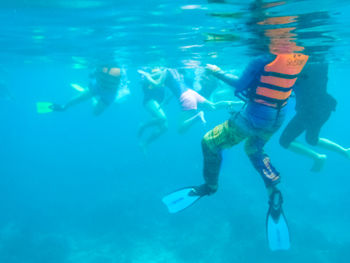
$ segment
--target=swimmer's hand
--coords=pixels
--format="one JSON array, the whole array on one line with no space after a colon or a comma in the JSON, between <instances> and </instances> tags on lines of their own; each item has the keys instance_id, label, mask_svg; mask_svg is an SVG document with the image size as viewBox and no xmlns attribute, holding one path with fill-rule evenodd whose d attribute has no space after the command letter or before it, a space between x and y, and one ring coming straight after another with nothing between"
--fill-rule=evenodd
<instances>
[{"instance_id":1,"label":"swimmer's hand","mask_svg":"<svg viewBox=\"0 0 350 263\"><path fill-rule=\"evenodd\" d=\"M243 101L228 101L228 106L231 107L238 106L242 106L246 103Z\"/></svg>"},{"instance_id":2,"label":"swimmer's hand","mask_svg":"<svg viewBox=\"0 0 350 263\"><path fill-rule=\"evenodd\" d=\"M231 112L235 112L236 111L240 108L242 108L245 103L246 102L240 101L228 101L227 104L227 110Z\"/></svg>"},{"instance_id":3,"label":"swimmer's hand","mask_svg":"<svg viewBox=\"0 0 350 263\"><path fill-rule=\"evenodd\" d=\"M218 101L218 102L210 104L213 110L224 109L226 109L230 111L234 111L237 110L244 105L244 102L242 101Z\"/></svg>"},{"instance_id":4,"label":"swimmer's hand","mask_svg":"<svg viewBox=\"0 0 350 263\"><path fill-rule=\"evenodd\" d=\"M152 84L156 86L159 86L163 84L165 76L165 74L163 74L159 77L155 79L152 76L152 75L142 70L137 70L138 73L142 75ZM164 70L163 72L165 73L168 72Z\"/></svg>"},{"instance_id":5,"label":"swimmer's hand","mask_svg":"<svg viewBox=\"0 0 350 263\"><path fill-rule=\"evenodd\" d=\"M66 105L54 104L53 104L50 106L48 107L52 109L52 111L61 112L65 111L67 109Z\"/></svg>"},{"instance_id":6,"label":"swimmer's hand","mask_svg":"<svg viewBox=\"0 0 350 263\"><path fill-rule=\"evenodd\" d=\"M138 73L142 75L148 75L150 74L142 70L137 70Z\"/></svg>"},{"instance_id":7,"label":"swimmer's hand","mask_svg":"<svg viewBox=\"0 0 350 263\"><path fill-rule=\"evenodd\" d=\"M210 71L215 73L216 72L217 72L221 70L218 66L210 64L207 64L206 67L206 69Z\"/></svg>"}]
</instances>

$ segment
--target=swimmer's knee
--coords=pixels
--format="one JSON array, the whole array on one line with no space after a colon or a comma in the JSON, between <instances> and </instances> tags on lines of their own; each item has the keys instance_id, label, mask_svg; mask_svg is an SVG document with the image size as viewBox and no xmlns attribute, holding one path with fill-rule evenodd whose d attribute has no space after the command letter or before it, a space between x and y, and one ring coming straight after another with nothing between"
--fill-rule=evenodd
<instances>
[{"instance_id":1,"label":"swimmer's knee","mask_svg":"<svg viewBox=\"0 0 350 263\"><path fill-rule=\"evenodd\" d=\"M245 152L248 157L260 155L262 155L264 152L262 147L259 147L259 145L255 143L254 142L254 141L248 139L245 143L244 148Z\"/></svg>"},{"instance_id":2,"label":"swimmer's knee","mask_svg":"<svg viewBox=\"0 0 350 263\"><path fill-rule=\"evenodd\" d=\"M318 144L319 138L316 136L310 136L306 135L306 141L309 145L314 146L316 146Z\"/></svg>"},{"instance_id":3,"label":"swimmer's knee","mask_svg":"<svg viewBox=\"0 0 350 263\"><path fill-rule=\"evenodd\" d=\"M286 149L289 148L289 147L291 143L292 142L283 136L281 136L279 140L279 144L284 148Z\"/></svg>"},{"instance_id":4,"label":"swimmer's knee","mask_svg":"<svg viewBox=\"0 0 350 263\"><path fill-rule=\"evenodd\" d=\"M209 135L208 137L206 133L205 137L204 135L201 141L201 145L203 150L205 149L209 149L209 145L208 143L209 139Z\"/></svg>"}]
</instances>

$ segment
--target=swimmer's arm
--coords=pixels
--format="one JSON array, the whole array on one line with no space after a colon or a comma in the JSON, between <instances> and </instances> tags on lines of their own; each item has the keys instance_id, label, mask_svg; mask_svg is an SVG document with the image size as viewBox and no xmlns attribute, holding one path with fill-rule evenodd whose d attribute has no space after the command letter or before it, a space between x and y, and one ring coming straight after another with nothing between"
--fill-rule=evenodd
<instances>
[{"instance_id":1,"label":"swimmer's arm","mask_svg":"<svg viewBox=\"0 0 350 263\"><path fill-rule=\"evenodd\" d=\"M159 86L163 84L166 76L166 72L168 71L165 70L162 72L158 80L153 79L151 75L148 73L144 71L140 70L137 71L137 72L144 76L150 83L156 86Z\"/></svg>"},{"instance_id":2,"label":"swimmer's arm","mask_svg":"<svg viewBox=\"0 0 350 263\"><path fill-rule=\"evenodd\" d=\"M163 69L165 70L162 70L161 74L158 80L159 84L157 85L163 85L167 75L167 69Z\"/></svg>"},{"instance_id":3,"label":"swimmer's arm","mask_svg":"<svg viewBox=\"0 0 350 263\"><path fill-rule=\"evenodd\" d=\"M206 99L198 105L199 107L204 109L207 110L215 110L215 103L212 102Z\"/></svg>"},{"instance_id":4,"label":"swimmer's arm","mask_svg":"<svg viewBox=\"0 0 350 263\"><path fill-rule=\"evenodd\" d=\"M201 103L200 104L201 108L203 108L207 110L212 110L226 109L231 111L235 111L241 109L239 108L243 107L244 103L243 101L219 101L215 103L209 100L206 100Z\"/></svg>"},{"instance_id":5,"label":"swimmer's arm","mask_svg":"<svg viewBox=\"0 0 350 263\"><path fill-rule=\"evenodd\" d=\"M264 66L272 61L274 59L269 56L261 56L251 61L244 71L242 75L238 78L237 76L232 74L226 73L218 67L214 65L207 64L207 69L213 73L213 75L236 89L237 92L251 86L258 84L260 76L264 70Z\"/></svg>"},{"instance_id":6,"label":"swimmer's arm","mask_svg":"<svg viewBox=\"0 0 350 263\"><path fill-rule=\"evenodd\" d=\"M142 70L138 70L137 72L145 77L148 81L154 85L159 85L158 81L154 80L149 73L146 72Z\"/></svg>"},{"instance_id":7,"label":"swimmer's arm","mask_svg":"<svg viewBox=\"0 0 350 263\"><path fill-rule=\"evenodd\" d=\"M245 103L242 101L221 101L214 103L215 110L216 109L224 109L233 110L233 111L237 110L242 107Z\"/></svg>"},{"instance_id":8,"label":"swimmer's arm","mask_svg":"<svg viewBox=\"0 0 350 263\"><path fill-rule=\"evenodd\" d=\"M206 69L208 69L214 76L231 86L236 87L238 84L239 79L238 76L228 73L226 73L217 66L215 65L207 64Z\"/></svg>"}]
</instances>

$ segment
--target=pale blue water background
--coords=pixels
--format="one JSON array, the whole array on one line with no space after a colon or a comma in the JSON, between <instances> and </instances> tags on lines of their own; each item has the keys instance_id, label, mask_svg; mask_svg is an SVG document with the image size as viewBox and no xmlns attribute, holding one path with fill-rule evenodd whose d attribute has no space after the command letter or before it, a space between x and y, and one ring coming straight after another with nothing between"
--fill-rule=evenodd
<instances>
[{"instance_id":1,"label":"pale blue water background","mask_svg":"<svg viewBox=\"0 0 350 263\"><path fill-rule=\"evenodd\" d=\"M139 122L150 117L142 106L142 95L137 68L161 64L174 67L211 63L239 72L264 45L250 21L257 21L261 17L252 15L251 1L229 1L225 4L209 3L205 1L23 1L1 1L0 55L1 77L7 84L14 100L0 99L0 122L2 126L0 134L0 263L146 263L151 262L184 263L211 262L215 263L238 262L322 262L348 262L350 254L349 207L350 161L330 152L324 170L317 174L309 172L312 162L280 148L278 141L281 129L267 145L266 149L282 176L281 188L285 199L284 209L289 221L292 243L290 251L273 253L268 250L265 238L265 221L267 201L262 181L250 164L241 145L225 152L218 194L205 198L186 211L170 216L160 200L166 194L180 187L202 183L202 161L200 141L204 133L230 116L224 111L207 114L208 125L204 128L197 126L181 137L176 133L178 106L173 100L166 110L169 117L169 132L152 145L147 158L140 152L136 135ZM322 130L322 136L335 140L345 146L350 146L348 117L350 92L348 88L349 62L349 1L307 1L286 1L286 4L267 9L268 16L300 15L298 43L316 55L325 55L330 63L328 91L338 100L337 110ZM73 82L88 85L88 75L96 60L115 57L127 72L131 94L123 103L114 105L98 118L92 116L90 103L82 104L64 113L38 115L35 110L36 101L53 101L62 103L78 93L68 86ZM229 41L209 41L208 34L232 34L239 37ZM212 13L239 13L232 18L211 16ZM293 113L293 101L290 102L290 118Z\"/></svg>"}]
</instances>

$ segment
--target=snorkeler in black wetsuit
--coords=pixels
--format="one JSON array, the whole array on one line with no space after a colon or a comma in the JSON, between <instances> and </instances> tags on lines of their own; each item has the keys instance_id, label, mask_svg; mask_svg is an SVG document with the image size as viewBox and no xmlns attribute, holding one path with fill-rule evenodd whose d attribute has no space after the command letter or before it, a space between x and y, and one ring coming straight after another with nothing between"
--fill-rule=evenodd
<instances>
[{"instance_id":1,"label":"snorkeler in black wetsuit","mask_svg":"<svg viewBox=\"0 0 350 263\"><path fill-rule=\"evenodd\" d=\"M331 95L327 93L328 71L328 63L324 61L320 63L311 63L307 65L299 78L295 89L296 103L296 114L286 127L281 136L280 143L283 147L300 154L311 158L314 160L314 164L311 170L316 172L321 170L326 160L326 155L318 153L298 142L294 141L301 133L306 132L306 139L307 143L313 146L319 146L339 153L348 158L350 157L350 149L347 149L327 139L319 137L320 131L322 127L330 117L332 112L335 111L337 102Z\"/></svg>"},{"instance_id":2,"label":"snorkeler in black wetsuit","mask_svg":"<svg viewBox=\"0 0 350 263\"><path fill-rule=\"evenodd\" d=\"M88 88L83 90L78 96L74 97L64 104L61 104L42 102L37 103L37 109L38 113L46 113L54 111L58 112L62 112L85 101L93 99L94 103L93 109L93 113L96 117L101 114L116 100L118 91L120 86L121 73L121 69L119 67L108 64L103 64L96 67L94 73L90 75L90 82Z\"/></svg>"}]
</instances>

